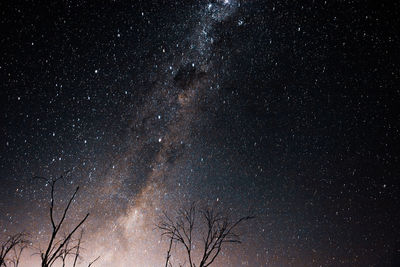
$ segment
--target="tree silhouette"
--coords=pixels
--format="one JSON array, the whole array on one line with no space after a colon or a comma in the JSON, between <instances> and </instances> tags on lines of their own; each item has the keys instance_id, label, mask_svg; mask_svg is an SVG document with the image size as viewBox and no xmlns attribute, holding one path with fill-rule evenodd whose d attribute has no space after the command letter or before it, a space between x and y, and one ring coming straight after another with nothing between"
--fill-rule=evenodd
<instances>
[{"instance_id":1,"label":"tree silhouette","mask_svg":"<svg viewBox=\"0 0 400 267\"><path fill-rule=\"evenodd\" d=\"M40 250L41 262L41 267L49 267L53 265L55 261L59 259L65 264L65 258L70 255L76 255L76 250L79 254L80 242L81 237L79 239L78 246L74 245L71 246L71 239L75 232L79 229L89 216L89 213L86 214L83 219L80 220L78 224L61 238L59 238L60 230L64 223L71 205L77 194L79 190L79 185L75 190L68 202L62 213L62 215L58 222L56 222L54 211L55 207L54 196L55 188L58 181L64 179L64 175L68 175L69 171L68 170L65 174L58 177L57 178L47 179L43 177L36 176L35 179L45 180L48 185L50 185L50 193L51 195L49 213L52 227L52 231L50 239L46 249L41 251Z\"/></svg>"},{"instance_id":2,"label":"tree silhouette","mask_svg":"<svg viewBox=\"0 0 400 267\"><path fill-rule=\"evenodd\" d=\"M21 255L24 249L28 246L29 242L27 239L27 234L23 232L8 236L7 240L1 245L0 258L0 267L2 266L6 267L8 263L15 267L18 267Z\"/></svg>"},{"instance_id":3,"label":"tree silhouette","mask_svg":"<svg viewBox=\"0 0 400 267\"><path fill-rule=\"evenodd\" d=\"M254 218L253 216L247 216L234 220L230 219L228 215L217 211L213 208L208 208L202 209L198 214L194 203L187 209L182 209L178 210L176 219L174 221L166 212L156 227L161 231L161 235L169 238L170 243L166 258L165 267L172 266L171 261L170 263L172 243L181 244L186 252L188 263L190 267L206 267L211 265L215 260L221 251L224 244L229 243L241 243L240 235L235 231L238 225ZM201 249L200 259L198 264L196 264L193 256L194 238L195 231L202 228L206 230L201 239L202 244ZM197 225L198 216L202 218L202 224Z\"/></svg>"}]
</instances>

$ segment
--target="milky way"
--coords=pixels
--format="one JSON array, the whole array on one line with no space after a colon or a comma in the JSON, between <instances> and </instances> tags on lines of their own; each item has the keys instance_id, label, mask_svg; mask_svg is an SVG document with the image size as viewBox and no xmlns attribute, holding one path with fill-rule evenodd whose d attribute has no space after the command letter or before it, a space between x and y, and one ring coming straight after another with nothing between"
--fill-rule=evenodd
<instances>
[{"instance_id":1,"label":"milky way","mask_svg":"<svg viewBox=\"0 0 400 267\"><path fill-rule=\"evenodd\" d=\"M60 212L76 186L81 187L69 213L66 227L70 227L89 212L90 216L83 226L84 232L81 266L100 256L95 266L164 266L168 242L154 226L164 211L169 214L194 202L199 206L210 206L225 212L234 218L252 213L257 218L241 226L242 243L225 246L214 266L398 266L399 260L399 152L398 104L400 25L399 4L316 1L210 0L194 1L138 1L103 2L55 1L48 5L37 3L0 3L1 38L0 71L1 84L0 153L0 242L11 234L22 231L29 232L32 245L24 254L22 266L36 266L40 260L36 252L48 242L51 228L48 212L50 194L48 183L31 178L36 175L53 178L70 172L56 187L56 212ZM174 263L184 263L185 253L178 246L172 250Z\"/></svg>"},{"instance_id":2,"label":"milky way","mask_svg":"<svg viewBox=\"0 0 400 267\"><path fill-rule=\"evenodd\" d=\"M122 186L139 176L145 177L143 183L132 199L128 199L129 206L125 212L111 222L113 231L117 231L116 236L108 237L105 242L113 244L110 248L101 241L98 254L105 255L105 266L114 263L122 265L129 265L135 256L134 264L139 264L159 266L163 261L165 246L160 247L164 250L159 249L160 234L153 229L161 210L167 210L180 205L189 199L185 195L187 188L182 190L180 184L185 182L189 188L192 183L190 179L180 182L178 177L181 169L186 169L191 167L187 154L195 136L194 129L196 125L196 120L201 120L202 108L215 108L209 102L213 102L220 83L219 75L223 75L223 63L216 59L212 45L219 40L213 31L214 24L221 22L230 17L239 5L235 2L226 1L206 4L196 16L200 19L188 38L188 43L177 47L173 54L182 54L172 62L166 62L156 68L162 70L155 76L159 77L129 126L130 131L127 143L122 145L129 147L123 155L119 155L112 170L105 174L105 180L99 192L104 192L104 199L114 192L122 193ZM102 237L108 233L107 228L101 232L96 234ZM120 204L112 202L108 204L111 209ZM138 168L143 168L142 173L134 170ZM162 256L149 258L149 254ZM139 252L142 256L134 255L141 250L145 252Z\"/></svg>"},{"instance_id":3,"label":"milky way","mask_svg":"<svg viewBox=\"0 0 400 267\"><path fill-rule=\"evenodd\" d=\"M96 227L87 226L87 238L92 241L86 257L93 258L101 254L101 266L128 266L132 265L159 266L164 262L164 252L166 248L161 242L160 233L154 229L161 212L172 208L183 207L194 200L189 197L193 182L190 176L181 181L182 174L187 170L193 171L189 153L193 153L192 144L200 127L208 127L204 117L205 109L215 109L216 99L222 78L225 74L226 66L230 62L218 53L219 37L214 28L216 24L220 24L231 18L240 4L235 1L217 1L199 6L193 17L195 21L186 39L174 47L166 47L161 50L171 49L168 54L179 55L170 60L157 63L151 87L147 87L141 103L128 113L130 117L126 132L118 137L117 145L123 148L121 152L96 164L103 166L89 176L97 180L95 185L87 188L82 197L84 202L92 203L88 211L92 213L92 222ZM82 168L74 167L71 174L75 175L82 172Z\"/></svg>"}]
</instances>

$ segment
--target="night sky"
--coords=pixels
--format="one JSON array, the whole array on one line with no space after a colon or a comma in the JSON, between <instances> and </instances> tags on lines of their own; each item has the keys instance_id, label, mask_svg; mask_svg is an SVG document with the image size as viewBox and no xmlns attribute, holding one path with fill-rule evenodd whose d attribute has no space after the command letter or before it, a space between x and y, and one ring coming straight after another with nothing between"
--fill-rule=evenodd
<instances>
[{"instance_id":1,"label":"night sky","mask_svg":"<svg viewBox=\"0 0 400 267\"><path fill-rule=\"evenodd\" d=\"M0 5L1 38L0 43L0 100L0 224L1 238L20 231L30 232L33 245L43 244L49 239L50 223L48 215L49 188L43 181L31 179L36 175L52 178L72 170L57 186L56 199L61 208L78 184L81 189L72 207L69 223L76 222L90 211L90 216L85 225L85 252L83 264L101 254L96 266L163 266L167 243L153 226L161 212L185 207L193 201L230 211L233 217L253 213L257 218L240 227L243 243L226 247L215 266L398 266L400 262L400 131L400 67L400 5L383 1L269 1L258 0L145 1L65 1L42 3L38 1L2 1ZM32 266L39 258L26 252L23 266Z\"/></svg>"}]
</instances>

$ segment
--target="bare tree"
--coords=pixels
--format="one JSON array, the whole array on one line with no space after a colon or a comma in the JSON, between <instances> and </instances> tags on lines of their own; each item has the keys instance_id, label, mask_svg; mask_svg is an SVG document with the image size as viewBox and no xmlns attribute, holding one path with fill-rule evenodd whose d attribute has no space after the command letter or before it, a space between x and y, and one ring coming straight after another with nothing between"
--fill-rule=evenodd
<instances>
[{"instance_id":1,"label":"bare tree","mask_svg":"<svg viewBox=\"0 0 400 267\"><path fill-rule=\"evenodd\" d=\"M167 254L165 266L172 266L170 260L172 243L181 244L186 252L188 263L190 267L206 267L211 265L215 260L221 251L224 244L229 243L241 243L240 235L235 231L239 224L254 218L253 216L247 216L234 220L230 219L229 216L212 208L204 208L198 214L194 203L187 209L182 209L178 210L176 219L174 220L165 213L157 226L163 236L168 237L170 242L169 248ZM195 230L201 230L205 230L201 239L202 245L198 264L195 263L193 252L193 246L195 241L194 236ZM197 225L198 216L202 218L202 224Z\"/></svg>"},{"instance_id":2,"label":"bare tree","mask_svg":"<svg viewBox=\"0 0 400 267\"><path fill-rule=\"evenodd\" d=\"M11 263L13 267L18 267L20 260L21 255L24 249L28 246L29 242L27 239L27 234L23 232L9 236L7 239L1 246L0 257L0 266L7 266L7 263Z\"/></svg>"},{"instance_id":3,"label":"bare tree","mask_svg":"<svg viewBox=\"0 0 400 267\"><path fill-rule=\"evenodd\" d=\"M64 223L71 204L75 198L77 193L79 190L79 185L75 190L68 202L62 213L61 217L57 223L56 221L54 211L55 207L54 196L55 188L58 181L64 179L63 175L52 179L48 179L41 177L37 176L33 178L45 180L48 185L50 185L51 195L49 213L50 211L50 219L52 227L52 231L50 239L46 249L40 252L42 262L41 267L47 267L52 266L56 260L61 259L65 264L65 256L72 255L74 250L78 250L76 246L68 248L72 237L77 230L79 229L89 216L89 212L84 216L74 228L64 235L64 237L60 238L59 237L60 230ZM68 171L64 174L66 175L70 172ZM79 245L80 247L80 240Z\"/></svg>"}]
</instances>

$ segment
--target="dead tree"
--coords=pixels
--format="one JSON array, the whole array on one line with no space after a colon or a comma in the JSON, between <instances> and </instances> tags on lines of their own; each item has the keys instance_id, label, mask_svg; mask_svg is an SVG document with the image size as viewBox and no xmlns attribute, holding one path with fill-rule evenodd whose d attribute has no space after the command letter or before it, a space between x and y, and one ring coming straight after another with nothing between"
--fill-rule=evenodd
<instances>
[{"instance_id":1,"label":"dead tree","mask_svg":"<svg viewBox=\"0 0 400 267\"><path fill-rule=\"evenodd\" d=\"M157 226L163 236L169 237L170 245L167 254L165 266L173 266L170 262L172 243L181 244L186 252L188 263L190 267L206 267L211 265L215 260L221 251L224 244L231 243L241 243L240 236L235 230L242 223L254 218L253 216L247 216L234 220L230 219L227 215L212 208L203 209L197 214L195 204L192 204L189 209L182 209L178 210L176 219L174 220L165 213ZM193 247L195 241L194 236L195 230L205 230L201 240L196 240L202 242L199 257L198 265L194 262ZM202 218L202 223L197 225L198 216Z\"/></svg>"},{"instance_id":2,"label":"dead tree","mask_svg":"<svg viewBox=\"0 0 400 267\"><path fill-rule=\"evenodd\" d=\"M67 250L72 237L77 230L79 229L89 216L89 213L86 214L83 219L80 220L78 224L63 237L59 239L60 230L64 223L71 205L77 194L79 190L79 185L75 190L68 202L62 213L61 218L56 222L54 211L55 207L54 194L56 185L58 181L64 179L63 175L52 179L48 179L41 177L35 177L33 178L45 180L48 185L50 185L51 195L49 212L52 229L52 231L50 239L46 249L40 252L42 264L40 265L43 267L49 267L53 265L56 260L61 259L64 263L63 257L73 254L72 250ZM66 175L70 172L66 172L65 176ZM73 249L76 249L75 245Z\"/></svg>"},{"instance_id":3,"label":"dead tree","mask_svg":"<svg viewBox=\"0 0 400 267\"><path fill-rule=\"evenodd\" d=\"M7 239L1 246L0 257L0 267L3 266L7 266L7 263L11 263L13 267L18 267L21 255L24 249L28 246L29 242L27 239L27 234L23 232L9 236Z\"/></svg>"}]
</instances>

